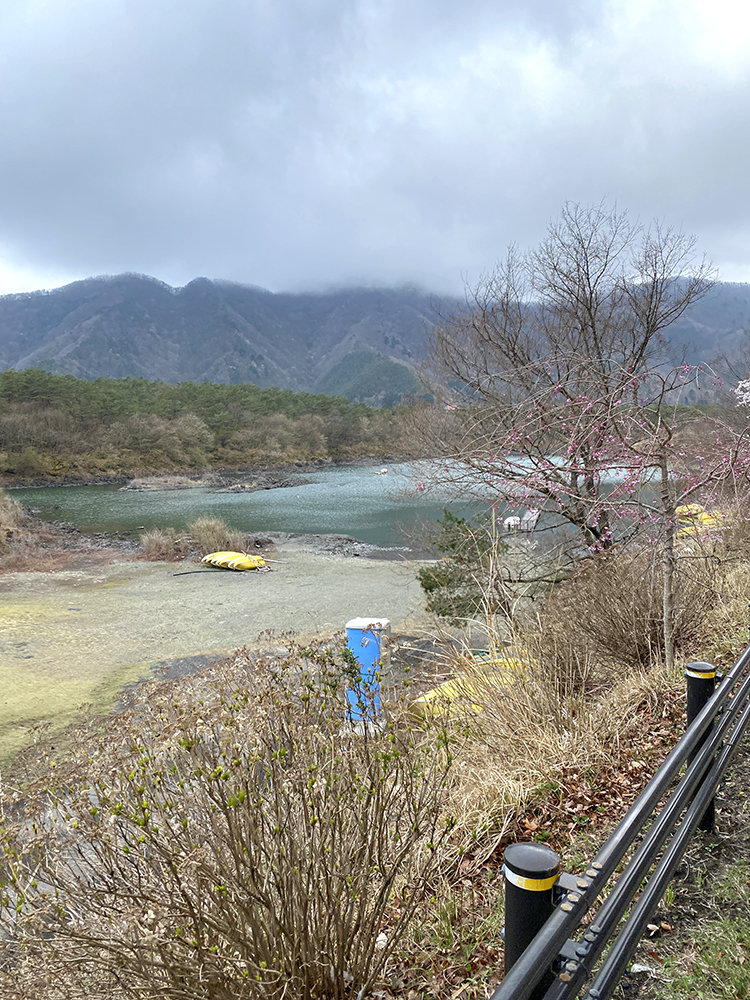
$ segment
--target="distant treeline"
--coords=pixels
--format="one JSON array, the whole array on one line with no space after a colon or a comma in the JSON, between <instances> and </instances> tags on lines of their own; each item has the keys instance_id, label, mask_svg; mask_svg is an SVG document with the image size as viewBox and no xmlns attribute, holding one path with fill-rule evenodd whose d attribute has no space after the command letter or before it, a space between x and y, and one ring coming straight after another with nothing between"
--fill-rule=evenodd
<instances>
[{"instance_id":1,"label":"distant treeline","mask_svg":"<svg viewBox=\"0 0 750 1000\"><path fill-rule=\"evenodd\" d=\"M346 459L372 454L410 454L407 410L377 410L341 398L245 384L236 385L184 382L176 385L136 378L83 380L31 369L0 372L0 472L6 479L50 476L56 478L136 475L161 471L184 471L322 459Z\"/></svg>"}]
</instances>

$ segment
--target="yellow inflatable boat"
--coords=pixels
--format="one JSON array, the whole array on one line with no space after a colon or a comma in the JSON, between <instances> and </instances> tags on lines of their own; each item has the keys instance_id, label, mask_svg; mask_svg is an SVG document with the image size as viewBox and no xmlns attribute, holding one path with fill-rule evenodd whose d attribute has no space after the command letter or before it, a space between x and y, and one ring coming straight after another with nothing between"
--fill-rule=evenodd
<instances>
[{"instance_id":1,"label":"yellow inflatable boat","mask_svg":"<svg viewBox=\"0 0 750 1000\"><path fill-rule=\"evenodd\" d=\"M201 559L201 563L215 566L215 567L239 571L257 570L266 566L266 562L261 556L232 551L220 551L207 554Z\"/></svg>"}]
</instances>

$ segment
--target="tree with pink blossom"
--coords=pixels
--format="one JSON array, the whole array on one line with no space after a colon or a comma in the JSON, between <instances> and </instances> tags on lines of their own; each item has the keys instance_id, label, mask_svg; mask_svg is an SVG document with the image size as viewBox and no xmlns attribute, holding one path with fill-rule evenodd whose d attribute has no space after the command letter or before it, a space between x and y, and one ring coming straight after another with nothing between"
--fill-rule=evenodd
<instances>
[{"instance_id":1,"label":"tree with pink blossom","mask_svg":"<svg viewBox=\"0 0 750 1000\"><path fill-rule=\"evenodd\" d=\"M442 462L435 477L493 497L506 508L540 508L547 529L567 524L571 539L557 565L636 540L656 548L661 566L664 655L668 663L673 661L673 640L676 509L692 500L708 501L729 482L746 483L747 452L744 434L721 424L701 421L701 453L682 446L695 435L684 416L685 388L712 375L699 367L666 364L662 333L713 285L714 270L696 254L694 238L655 222L643 227L615 208L566 206L537 249L524 254L511 247L503 261L467 296L466 307L434 333L432 361L436 395L443 407L451 405L450 463ZM432 453L445 452L435 439Z\"/></svg>"}]
</instances>

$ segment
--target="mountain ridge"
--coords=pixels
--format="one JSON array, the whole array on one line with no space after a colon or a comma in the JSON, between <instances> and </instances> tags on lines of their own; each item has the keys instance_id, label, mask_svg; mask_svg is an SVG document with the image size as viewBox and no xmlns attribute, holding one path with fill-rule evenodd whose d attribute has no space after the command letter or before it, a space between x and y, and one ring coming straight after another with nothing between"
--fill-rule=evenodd
<instances>
[{"instance_id":1,"label":"mountain ridge","mask_svg":"<svg viewBox=\"0 0 750 1000\"><path fill-rule=\"evenodd\" d=\"M172 382L189 381L244 382L313 392L348 355L366 352L382 373L371 386L365 375L359 387L365 401L390 404L398 401L382 371L382 358L401 367L399 385L417 393L420 387L413 371L415 361L423 352L428 329L438 318L434 297L415 289L350 289L311 293L275 293L250 285L199 277L177 289L149 276L128 274L84 279L51 291L14 294L0 297L0 366L7 368L38 368L79 377L144 377Z\"/></svg>"},{"instance_id":2,"label":"mountain ridge","mask_svg":"<svg viewBox=\"0 0 750 1000\"><path fill-rule=\"evenodd\" d=\"M100 377L142 377L165 381L247 382L308 392L341 393L359 401L388 406L421 391L415 370L426 350L430 328L465 305L458 299L429 293L410 285L394 288L360 287L311 292L272 292L257 286L200 276L177 288L149 275L129 273L80 279L57 289L0 296L0 368L36 368L89 379ZM711 362L721 355L739 356L750 329L750 284L719 283L683 315L667 332L671 361Z\"/></svg>"}]
</instances>

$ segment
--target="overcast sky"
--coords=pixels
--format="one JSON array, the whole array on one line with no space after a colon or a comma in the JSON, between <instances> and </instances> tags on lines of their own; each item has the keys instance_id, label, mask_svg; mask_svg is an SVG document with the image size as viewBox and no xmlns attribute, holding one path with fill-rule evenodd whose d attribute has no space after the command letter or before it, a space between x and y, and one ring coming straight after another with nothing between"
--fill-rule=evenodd
<instances>
[{"instance_id":1,"label":"overcast sky","mask_svg":"<svg viewBox=\"0 0 750 1000\"><path fill-rule=\"evenodd\" d=\"M645 221L655 217L694 234L725 280L750 281L750 7L737 0L325 0L0 0L0 293L48 287L91 275L137 270L180 286L198 275L230 279L282 291L352 284L416 283L437 292L457 292L492 266L509 243L533 246L566 201L594 204L605 198Z\"/></svg>"}]
</instances>

